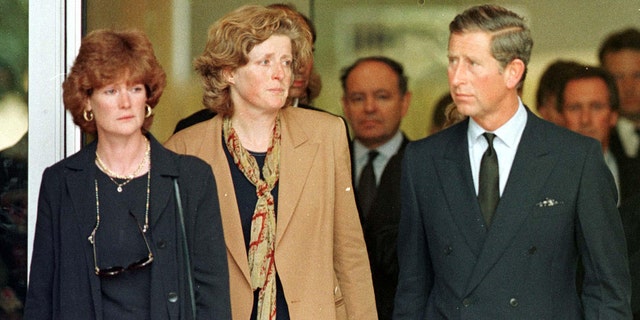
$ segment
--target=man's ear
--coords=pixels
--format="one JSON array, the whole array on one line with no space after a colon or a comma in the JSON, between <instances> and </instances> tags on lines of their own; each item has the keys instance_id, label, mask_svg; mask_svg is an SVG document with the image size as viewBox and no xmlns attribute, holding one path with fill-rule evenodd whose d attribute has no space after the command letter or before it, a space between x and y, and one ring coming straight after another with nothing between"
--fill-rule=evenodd
<instances>
[{"instance_id":1,"label":"man's ear","mask_svg":"<svg viewBox=\"0 0 640 320\"><path fill-rule=\"evenodd\" d=\"M407 113L411 102L412 94L410 91L407 91L403 97L402 100L402 104L401 108L402 108L401 112L401 116L404 117Z\"/></svg>"},{"instance_id":2,"label":"man's ear","mask_svg":"<svg viewBox=\"0 0 640 320\"><path fill-rule=\"evenodd\" d=\"M343 95L340 100L342 105L343 113L345 113L346 115L347 110L347 106L348 102L346 96L347 95Z\"/></svg>"},{"instance_id":3,"label":"man's ear","mask_svg":"<svg viewBox=\"0 0 640 320\"><path fill-rule=\"evenodd\" d=\"M523 61L519 59L514 59L505 67L504 74L505 78L505 82L508 88L517 88L518 84L524 75L526 67Z\"/></svg>"}]
</instances>

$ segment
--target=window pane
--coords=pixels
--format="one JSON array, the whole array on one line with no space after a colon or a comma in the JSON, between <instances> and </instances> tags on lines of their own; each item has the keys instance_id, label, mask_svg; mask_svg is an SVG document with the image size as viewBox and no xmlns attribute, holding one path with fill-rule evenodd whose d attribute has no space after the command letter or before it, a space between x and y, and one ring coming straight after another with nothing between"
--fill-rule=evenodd
<instances>
[{"instance_id":1,"label":"window pane","mask_svg":"<svg viewBox=\"0 0 640 320\"><path fill-rule=\"evenodd\" d=\"M28 122L28 110L26 96L26 81L28 52L28 2L17 0L0 0L2 15L0 22L0 78L0 247L0 319L22 319L22 310L26 294L27 272L27 164L28 142L27 138Z\"/></svg>"}]
</instances>

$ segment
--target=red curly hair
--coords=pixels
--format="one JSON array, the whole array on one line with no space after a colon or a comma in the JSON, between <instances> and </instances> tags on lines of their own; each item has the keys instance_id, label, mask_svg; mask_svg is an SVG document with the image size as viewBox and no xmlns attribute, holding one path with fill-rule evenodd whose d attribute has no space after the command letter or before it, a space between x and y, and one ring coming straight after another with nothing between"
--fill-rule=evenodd
<instances>
[{"instance_id":1,"label":"red curly hair","mask_svg":"<svg viewBox=\"0 0 640 320\"><path fill-rule=\"evenodd\" d=\"M87 133L96 133L96 121L86 121L83 116L89 98L94 90L115 82L127 76L126 83L144 83L147 97L146 102L152 109L156 106L166 85L166 74L157 60L151 43L147 37L142 31L134 30L117 31L106 29L101 29L92 32L83 38L79 52L72 68L63 84L63 99L65 107L72 114L74 123ZM148 127L146 122L143 127Z\"/></svg>"}]
</instances>

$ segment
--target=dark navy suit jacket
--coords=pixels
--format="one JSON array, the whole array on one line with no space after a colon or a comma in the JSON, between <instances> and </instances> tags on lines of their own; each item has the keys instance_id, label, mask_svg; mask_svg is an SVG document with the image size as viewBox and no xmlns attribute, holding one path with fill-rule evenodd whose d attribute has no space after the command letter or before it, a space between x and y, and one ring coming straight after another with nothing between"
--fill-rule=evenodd
<instances>
[{"instance_id":1,"label":"dark navy suit jacket","mask_svg":"<svg viewBox=\"0 0 640 320\"><path fill-rule=\"evenodd\" d=\"M527 109L528 119L504 190L489 229L485 228L476 195L470 167L467 137L468 119L429 138L410 143L405 150L402 179L402 209L398 240L400 274L393 319L630 319L630 282L624 233L616 206L617 192L611 173L604 163L600 143L558 127L540 119ZM576 270L579 259L584 266L583 291L580 297L576 292Z\"/></svg>"},{"instance_id":2,"label":"dark navy suit jacket","mask_svg":"<svg viewBox=\"0 0 640 320\"><path fill-rule=\"evenodd\" d=\"M377 193L369 213L364 216L359 207L364 236L368 251L379 320L391 319L398 276L397 243L398 226L400 215L400 185L401 167L404 150L409 141L404 135L402 143L397 152L387 163L380 178L380 182L377 188ZM353 154L353 143L351 143L352 163L352 168L356 168ZM354 169L353 175L354 185L358 185L355 181L356 173ZM364 221L363 216L368 217Z\"/></svg>"}]
</instances>

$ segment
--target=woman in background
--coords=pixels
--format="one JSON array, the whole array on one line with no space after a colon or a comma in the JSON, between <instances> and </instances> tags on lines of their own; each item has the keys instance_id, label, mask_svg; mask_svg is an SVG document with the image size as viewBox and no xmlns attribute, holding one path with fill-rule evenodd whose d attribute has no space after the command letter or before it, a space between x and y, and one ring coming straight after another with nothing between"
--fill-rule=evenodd
<instances>
[{"instance_id":1,"label":"woman in background","mask_svg":"<svg viewBox=\"0 0 640 320\"><path fill-rule=\"evenodd\" d=\"M292 71L308 62L312 53L310 32L292 20L283 10L254 6L244 6L224 16L211 27L205 51L195 62L195 68L202 78L205 91L203 103L218 114L213 118L178 132L165 145L172 150L201 157L212 166L217 181L229 263L232 314L235 319L377 319L368 259L353 194L346 127L340 118L324 112L291 107L288 92L292 82Z\"/></svg>"},{"instance_id":2,"label":"woman in background","mask_svg":"<svg viewBox=\"0 0 640 320\"><path fill-rule=\"evenodd\" d=\"M230 310L227 263L215 181L209 165L194 157L178 155L165 149L154 137L143 129L164 89L166 76L155 56L150 42L142 32L99 30L91 33L83 39L79 53L68 77L63 84L64 104L84 133L95 133L97 139L74 155L46 169L43 175L39 198L33 253L25 312L25 319L193 319L192 296L198 319L230 319ZM179 207L183 210L184 230L180 225ZM188 253L183 250L185 228ZM174 179L179 186L180 194L174 184Z\"/></svg>"}]
</instances>

